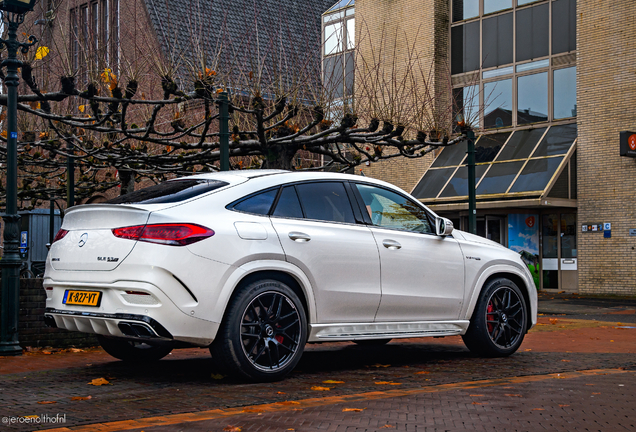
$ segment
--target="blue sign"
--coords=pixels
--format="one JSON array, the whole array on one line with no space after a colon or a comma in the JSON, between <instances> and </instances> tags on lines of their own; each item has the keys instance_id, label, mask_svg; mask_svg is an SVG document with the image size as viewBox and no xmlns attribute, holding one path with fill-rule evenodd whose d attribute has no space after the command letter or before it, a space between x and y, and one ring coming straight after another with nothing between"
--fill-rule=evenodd
<instances>
[{"instance_id":1,"label":"blue sign","mask_svg":"<svg viewBox=\"0 0 636 432\"><path fill-rule=\"evenodd\" d=\"M611 230L605 230L604 233L604 238L611 238Z\"/></svg>"},{"instance_id":2,"label":"blue sign","mask_svg":"<svg viewBox=\"0 0 636 432\"><path fill-rule=\"evenodd\" d=\"M17 132L11 132L11 133L10 137L12 138L16 138L16 140L18 136Z\"/></svg>"}]
</instances>

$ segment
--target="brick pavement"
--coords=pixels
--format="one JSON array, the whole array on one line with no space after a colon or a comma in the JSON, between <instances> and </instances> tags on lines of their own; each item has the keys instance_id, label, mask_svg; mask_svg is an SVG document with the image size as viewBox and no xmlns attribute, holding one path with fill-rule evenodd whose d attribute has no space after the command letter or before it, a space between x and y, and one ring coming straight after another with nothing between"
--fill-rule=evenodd
<instances>
[{"instance_id":1,"label":"brick pavement","mask_svg":"<svg viewBox=\"0 0 636 432\"><path fill-rule=\"evenodd\" d=\"M570 423L569 416L591 413L591 430L621 430L620 418L636 419L624 401L634 401L636 330L632 326L545 316L529 335L518 353L506 359L484 359L472 357L458 338L397 340L384 347L360 347L347 343L310 345L297 370L283 382L272 384L246 384L216 377L207 351L200 349L178 350L161 362L143 367L133 367L114 360L98 349L47 354L38 353L14 358L0 358L0 416L17 416L66 414L68 429L91 425L85 430L98 430L96 423L104 425L103 430L112 430L113 422L124 421L127 429L136 426L130 420L157 417L165 419L172 415L199 415L208 411L234 409L240 411L236 416L181 424L179 418L164 430L222 430L229 426L249 430L392 430L386 424L397 430L457 430L486 428L501 430L536 430L521 421L538 420L550 430L581 430L581 423ZM582 376L559 380L552 378L529 382L491 386L465 394L466 389L450 387L476 381L540 377L600 368L613 370L610 375ZM301 403L317 398L326 404L298 409L293 403L281 406L291 408L280 412L242 413L245 406L266 407L278 402L295 401ZM575 404L550 399L558 395L551 386L560 383ZM585 395L585 383L601 387L600 395ZM415 394L395 394L374 400L369 394L415 391ZM106 378L111 384L97 387L87 384L95 378ZM9 430L30 430L40 428L13 426L3 428ZM337 402L340 397L359 398L345 403ZM314 391L313 386L331 387L329 391ZM344 408L365 408L362 412L350 411L342 412ZM485 399L471 399L471 394L483 394ZM448 423L458 415L462 423ZM337 384L325 384L324 380L343 381ZM503 424L504 418L517 423ZM504 395L522 394L522 398ZM506 391L502 396L495 387ZM51 423L41 428L57 427ZM144 427L145 431L157 429Z\"/></svg>"}]
</instances>

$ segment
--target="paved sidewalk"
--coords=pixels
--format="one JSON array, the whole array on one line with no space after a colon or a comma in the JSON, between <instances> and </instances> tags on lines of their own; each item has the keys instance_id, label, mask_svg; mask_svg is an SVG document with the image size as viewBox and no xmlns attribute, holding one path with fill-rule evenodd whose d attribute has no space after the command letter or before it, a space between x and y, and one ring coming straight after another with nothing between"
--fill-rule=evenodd
<instances>
[{"instance_id":1,"label":"paved sidewalk","mask_svg":"<svg viewBox=\"0 0 636 432\"><path fill-rule=\"evenodd\" d=\"M509 430L636 430L633 401L636 397L636 327L631 321L636 304L620 299L581 299L557 294L541 295L539 324L527 336L518 354L502 359L480 359L469 353L459 337L396 340L383 347L361 347L348 343L309 345L296 371L285 381L271 384L246 384L216 375L207 349L177 350L160 362L136 368L113 359L98 348L83 350L42 350L17 357L0 357L0 418L36 416L50 421L46 424L1 425L0 431L47 429L98 431L132 430L137 431L262 431ZM56 414L65 415L66 424L53 423ZM566 309L549 309L560 303L570 309L569 315L561 312ZM101 378L109 383L96 387L88 383Z\"/></svg>"}]
</instances>

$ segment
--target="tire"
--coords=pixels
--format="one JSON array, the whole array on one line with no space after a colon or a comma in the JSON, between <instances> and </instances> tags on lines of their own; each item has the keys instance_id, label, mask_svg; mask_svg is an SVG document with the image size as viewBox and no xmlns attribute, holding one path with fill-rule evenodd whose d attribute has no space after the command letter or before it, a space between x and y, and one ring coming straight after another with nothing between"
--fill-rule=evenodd
<instances>
[{"instance_id":1,"label":"tire","mask_svg":"<svg viewBox=\"0 0 636 432\"><path fill-rule=\"evenodd\" d=\"M385 345L391 341L393 339L389 338L385 338L387 339L378 339L358 340L354 340L353 342L361 346L380 346Z\"/></svg>"},{"instance_id":2,"label":"tire","mask_svg":"<svg viewBox=\"0 0 636 432\"><path fill-rule=\"evenodd\" d=\"M222 372L255 382L269 382L281 380L294 369L302 355L307 336L307 323L305 311L300 300L291 288L278 280L266 279L250 283L240 288L229 304L215 340L210 348L213 359Z\"/></svg>"},{"instance_id":3,"label":"tire","mask_svg":"<svg viewBox=\"0 0 636 432\"><path fill-rule=\"evenodd\" d=\"M101 335L97 335L97 339L104 350L111 356L124 361L137 363L157 361L169 354L172 351L173 347L169 345L153 345L142 342L132 341L120 338L112 338Z\"/></svg>"},{"instance_id":4,"label":"tire","mask_svg":"<svg viewBox=\"0 0 636 432\"><path fill-rule=\"evenodd\" d=\"M462 337L470 351L481 356L490 357L504 357L515 353L523 341L527 328L527 311L525 299L516 284L507 278L498 278L491 281L484 287L474 310L468 330Z\"/></svg>"}]
</instances>

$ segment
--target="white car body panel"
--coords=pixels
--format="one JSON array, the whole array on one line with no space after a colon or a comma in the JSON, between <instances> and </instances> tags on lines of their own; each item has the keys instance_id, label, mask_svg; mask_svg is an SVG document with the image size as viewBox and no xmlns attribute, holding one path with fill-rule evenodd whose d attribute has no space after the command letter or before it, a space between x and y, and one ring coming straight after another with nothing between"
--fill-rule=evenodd
<instances>
[{"instance_id":1,"label":"white car body panel","mask_svg":"<svg viewBox=\"0 0 636 432\"><path fill-rule=\"evenodd\" d=\"M465 334L481 289L489 278L504 274L514 275L528 300L530 326L536 323L537 297L531 275L518 254L485 239L455 230L451 236L409 233L363 225L284 218L240 212L225 208L228 204L253 193L286 183L316 180L357 181L406 193L382 181L331 173L306 173L271 171L239 171L192 176L188 178L227 181L227 186L182 202L159 204L107 204L79 206L68 211L62 227L70 232L51 246L43 285L47 290L47 314L60 328L123 337L119 324L135 321L161 324L173 340L206 347L213 341L232 295L245 278L258 272L279 272L289 276L298 284L305 301L309 329L308 342ZM110 229L149 223L189 223L201 225L215 231L213 236L186 246L169 246L113 237ZM102 291L102 302L98 307L65 305L61 302L66 289ZM397 240L402 248L396 250L383 246L385 240ZM310 240L292 239L298 233L309 236ZM432 218L437 216L427 209Z\"/></svg>"}]
</instances>

